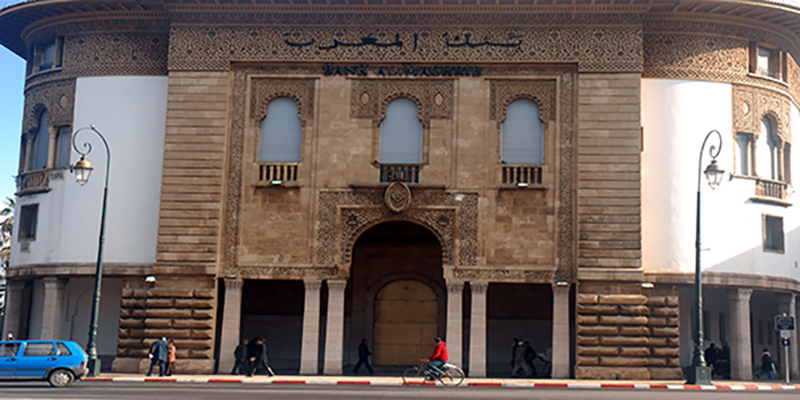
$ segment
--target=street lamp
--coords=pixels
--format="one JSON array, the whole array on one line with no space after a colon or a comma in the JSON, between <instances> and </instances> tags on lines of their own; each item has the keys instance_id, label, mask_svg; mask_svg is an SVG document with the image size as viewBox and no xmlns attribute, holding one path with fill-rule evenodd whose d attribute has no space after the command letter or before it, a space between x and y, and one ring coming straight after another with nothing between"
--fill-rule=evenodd
<instances>
[{"instance_id":1,"label":"street lamp","mask_svg":"<svg viewBox=\"0 0 800 400\"><path fill-rule=\"evenodd\" d=\"M711 385L711 367L707 366L703 354L703 307L700 254L701 250L701 171L706 176L709 186L713 189L720 184L725 171L718 168L716 159L720 152L722 145L722 136L717 130L713 130L708 133L703 142L700 153L698 164L698 176L696 220L696 239L695 300L696 304L695 325L696 329L692 362L687 374L687 384ZM719 146L711 145L709 149L709 154L712 159L709 165L703 171L702 164L703 152L707 142L714 133L719 141Z\"/></svg>"},{"instance_id":2,"label":"street lamp","mask_svg":"<svg viewBox=\"0 0 800 400\"><path fill-rule=\"evenodd\" d=\"M103 135L93 125L79 129L74 133L72 142L74 150L81 155L81 159L71 167L71 171L75 173L77 182L82 186L87 183L93 169L91 164L86 157L93 150L89 141L82 144L86 151L80 151L76 139L79 133L85 130L90 130L97 134L104 144L107 154L106 176L102 202L98 250L96 266L95 282L89 332L89 339L87 347L88 357L88 377L94 377L99 376L101 367L97 351L97 337L101 292L103 252L107 194L110 169L110 150L107 142Z\"/></svg>"}]
</instances>

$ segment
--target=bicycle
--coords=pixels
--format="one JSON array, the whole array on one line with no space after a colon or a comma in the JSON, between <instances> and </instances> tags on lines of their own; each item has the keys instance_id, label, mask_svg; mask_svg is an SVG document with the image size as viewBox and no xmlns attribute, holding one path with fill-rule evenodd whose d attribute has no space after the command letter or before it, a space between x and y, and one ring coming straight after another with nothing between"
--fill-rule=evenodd
<instances>
[{"instance_id":1,"label":"bicycle","mask_svg":"<svg viewBox=\"0 0 800 400\"><path fill-rule=\"evenodd\" d=\"M458 386L465 380L465 373L458 367L450 363L446 363L438 368L443 371L437 376L428 365L425 359L420 359L420 364L409 368L402 375L404 385L421 385L427 381L439 381L445 386Z\"/></svg>"}]
</instances>

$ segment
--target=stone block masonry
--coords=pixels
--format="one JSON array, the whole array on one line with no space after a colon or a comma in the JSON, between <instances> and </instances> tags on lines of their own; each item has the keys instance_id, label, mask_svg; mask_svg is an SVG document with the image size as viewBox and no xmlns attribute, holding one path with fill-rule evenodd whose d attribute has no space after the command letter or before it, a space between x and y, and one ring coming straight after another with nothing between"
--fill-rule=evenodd
<instances>
[{"instance_id":1,"label":"stone block masonry","mask_svg":"<svg viewBox=\"0 0 800 400\"><path fill-rule=\"evenodd\" d=\"M212 373L214 365L214 329L216 322L216 292L213 279L206 279L201 282L196 278L183 281L185 287L180 287L169 281L161 287L124 287L122 294L117 355L112 368L116 372L145 372L149 366L148 352L151 344L163 336L173 339L177 349L176 353L178 361L176 368L179 373Z\"/></svg>"},{"instance_id":2,"label":"stone block masonry","mask_svg":"<svg viewBox=\"0 0 800 400\"><path fill-rule=\"evenodd\" d=\"M680 367L680 350L678 308L678 296L647 296L639 294L579 294L577 301L577 355L575 373L576 379L614 379L619 375L623 379L680 379L682 375Z\"/></svg>"}]
</instances>

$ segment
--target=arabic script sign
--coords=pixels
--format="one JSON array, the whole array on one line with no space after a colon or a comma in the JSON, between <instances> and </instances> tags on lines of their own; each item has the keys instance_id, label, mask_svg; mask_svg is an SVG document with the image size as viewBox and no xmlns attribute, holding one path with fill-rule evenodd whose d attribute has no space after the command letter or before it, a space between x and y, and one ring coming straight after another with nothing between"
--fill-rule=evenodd
<instances>
[{"instance_id":1,"label":"arabic script sign","mask_svg":"<svg viewBox=\"0 0 800 400\"><path fill-rule=\"evenodd\" d=\"M481 76L483 69L479 66L453 65L428 65L422 66L407 64L400 66L385 65L373 66L366 64L344 65L336 65L332 63L326 63L323 67L323 74L328 75L357 76L377 75L384 76Z\"/></svg>"},{"instance_id":2,"label":"arabic script sign","mask_svg":"<svg viewBox=\"0 0 800 400\"><path fill-rule=\"evenodd\" d=\"M386 48L393 47L409 49L413 52L419 48L420 35L414 32L411 36L410 43L402 41L400 32L394 35L394 41L382 41L370 34L355 41L345 41L334 38L328 43L322 44L318 44L316 38L312 38L299 40L291 39L291 33L285 33L283 37L288 37L284 41L287 45L298 48L303 48L308 46L312 46L318 50L329 51L341 47L345 48L364 47L371 47ZM450 34L445 32L441 38L443 44L448 47L455 48L463 47L474 48L483 47L506 48L515 48L521 46L523 42L520 35L514 34L508 34L503 40L494 40L489 37L484 37L482 41L473 41L473 37L471 33L464 33L463 36L455 35L451 36Z\"/></svg>"}]
</instances>

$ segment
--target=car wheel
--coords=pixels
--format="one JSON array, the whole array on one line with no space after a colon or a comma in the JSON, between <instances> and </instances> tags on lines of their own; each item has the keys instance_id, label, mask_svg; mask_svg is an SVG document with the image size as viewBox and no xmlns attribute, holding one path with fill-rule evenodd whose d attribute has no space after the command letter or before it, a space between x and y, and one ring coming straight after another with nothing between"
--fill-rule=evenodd
<instances>
[{"instance_id":1,"label":"car wheel","mask_svg":"<svg viewBox=\"0 0 800 400\"><path fill-rule=\"evenodd\" d=\"M54 371L49 375L48 380L51 386L56 387L65 387L72 383L74 376L72 372L68 370L63 369L59 369Z\"/></svg>"}]
</instances>

